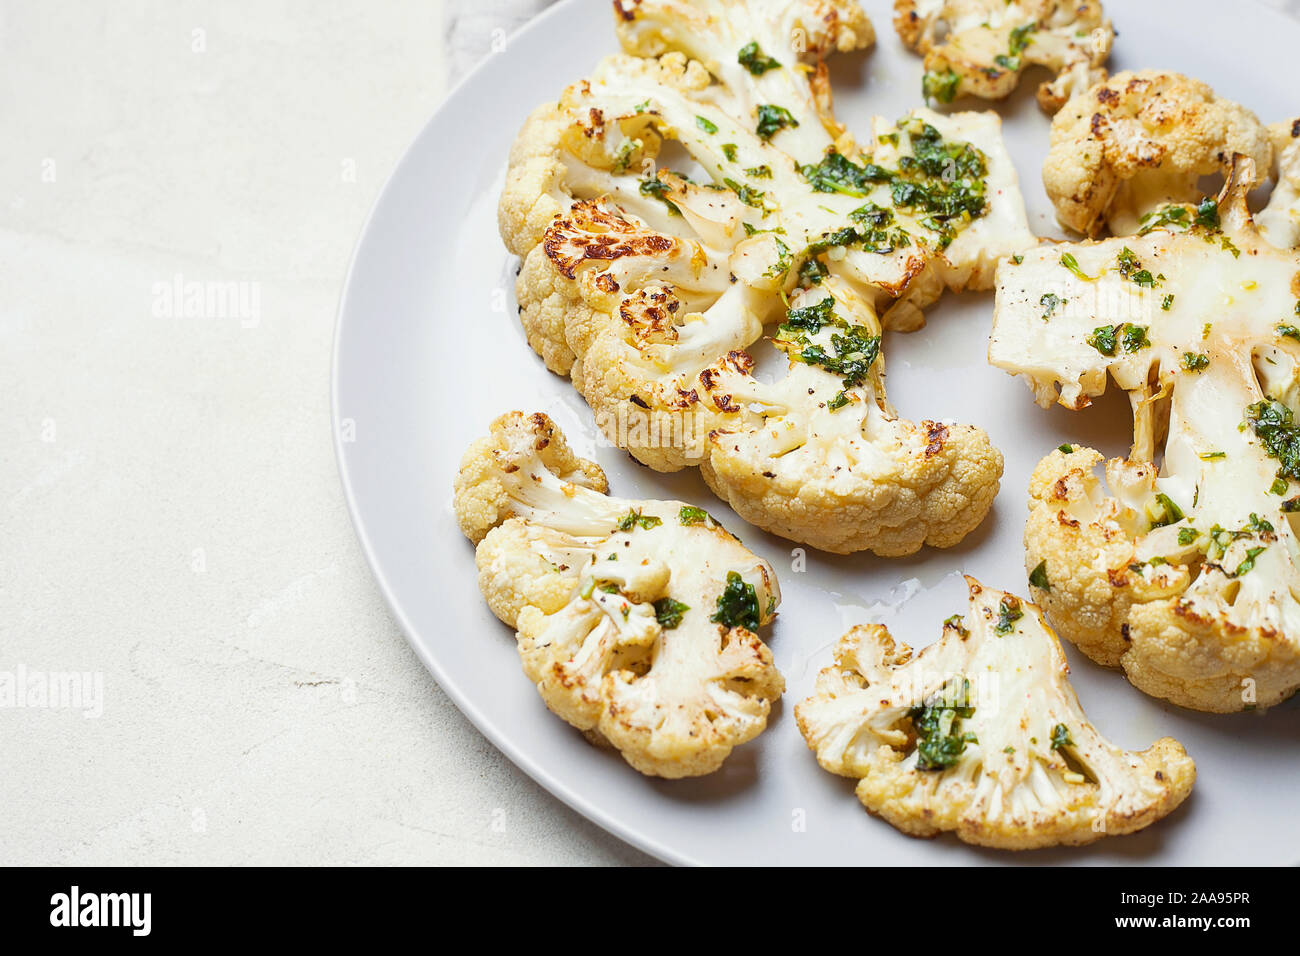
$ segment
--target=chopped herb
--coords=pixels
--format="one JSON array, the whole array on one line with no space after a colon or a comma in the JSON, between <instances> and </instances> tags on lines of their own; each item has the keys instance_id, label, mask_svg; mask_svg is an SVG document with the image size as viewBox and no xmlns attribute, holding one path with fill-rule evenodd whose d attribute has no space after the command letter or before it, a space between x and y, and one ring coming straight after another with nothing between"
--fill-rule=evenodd
<instances>
[{"instance_id":1,"label":"chopped herb","mask_svg":"<svg viewBox=\"0 0 1300 956\"><path fill-rule=\"evenodd\" d=\"M954 614L948 618L943 622L945 627L953 627L963 639L970 637L970 631L964 626L964 617L960 614Z\"/></svg>"},{"instance_id":2,"label":"chopped herb","mask_svg":"<svg viewBox=\"0 0 1300 956\"><path fill-rule=\"evenodd\" d=\"M743 627L751 631L756 631L760 623L760 617L755 587L744 580L737 571L728 571L725 588L717 599L715 612L709 621L731 627Z\"/></svg>"},{"instance_id":3,"label":"chopped herb","mask_svg":"<svg viewBox=\"0 0 1300 956\"><path fill-rule=\"evenodd\" d=\"M772 278L783 277L789 270L793 260L791 249L778 237L774 236L774 241L777 247L778 255L777 261L766 271L765 276Z\"/></svg>"},{"instance_id":4,"label":"chopped herb","mask_svg":"<svg viewBox=\"0 0 1300 956\"><path fill-rule=\"evenodd\" d=\"M1088 281L1093 281L1099 277L1090 276L1083 272L1074 255L1070 253L1063 253L1060 258L1060 264L1081 279Z\"/></svg>"},{"instance_id":5,"label":"chopped herb","mask_svg":"<svg viewBox=\"0 0 1300 956\"><path fill-rule=\"evenodd\" d=\"M1289 487L1288 482L1284 479L1276 477L1270 488L1271 493L1279 496L1285 494Z\"/></svg>"},{"instance_id":6,"label":"chopped herb","mask_svg":"<svg viewBox=\"0 0 1300 956\"><path fill-rule=\"evenodd\" d=\"M1179 529L1177 542L1181 546L1187 546L1193 544L1200 536L1198 531L1193 527L1188 526Z\"/></svg>"},{"instance_id":7,"label":"chopped herb","mask_svg":"<svg viewBox=\"0 0 1300 956\"><path fill-rule=\"evenodd\" d=\"M1187 228L1188 211L1185 207L1176 205L1167 205L1156 211L1143 215L1140 220L1140 228L1137 235L1142 237L1157 228L1165 228L1173 226L1181 226L1183 230Z\"/></svg>"},{"instance_id":8,"label":"chopped herb","mask_svg":"<svg viewBox=\"0 0 1300 956\"><path fill-rule=\"evenodd\" d=\"M966 744L978 742L974 734L959 732L960 721L971 717L976 709L970 704L969 680L961 677L960 690L955 686L955 679L922 704L910 708L908 712L916 732L917 770L942 770L954 765L965 750Z\"/></svg>"},{"instance_id":9,"label":"chopped herb","mask_svg":"<svg viewBox=\"0 0 1300 956\"><path fill-rule=\"evenodd\" d=\"M926 71L923 77L922 84L923 97L927 100L933 100L940 103L951 103L957 95L961 76L951 69L943 71Z\"/></svg>"},{"instance_id":10,"label":"chopped herb","mask_svg":"<svg viewBox=\"0 0 1300 956\"><path fill-rule=\"evenodd\" d=\"M1024 259L1023 255L1018 254L1011 256L1011 261L1016 265L1020 265L1023 263Z\"/></svg>"},{"instance_id":11,"label":"chopped herb","mask_svg":"<svg viewBox=\"0 0 1300 956\"><path fill-rule=\"evenodd\" d=\"M685 505L680 508L679 515L679 523L684 526L691 526L703 523L707 523L711 526L717 523L708 512L696 506Z\"/></svg>"},{"instance_id":12,"label":"chopped herb","mask_svg":"<svg viewBox=\"0 0 1300 956\"><path fill-rule=\"evenodd\" d=\"M827 402L827 408L831 411L835 411L846 406L851 402L845 391L841 390Z\"/></svg>"},{"instance_id":13,"label":"chopped herb","mask_svg":"<svg viewBox=\"0 0 1300 956\"><path fill-rule=\"evenodd\" d=\"M1039 563L1029 575L1029 583L1036 588L1050 592L1051 586L1047 575L1046 560Z\"/></svg>"},{"instance_id":14,"label":"chopped herb","mask_svg":"<svg viewBox=\"0 0 1300 956\"><path fill-rule=\"evenodd\" d=\"M672 191L672 186L656 176L642 181L639 187L640 194L657 198L665 204L670 215L681 215L679 207L668 198Z\"/></svg>"},{"instance_id":15,"label":"chopped herb","mask_svg":"<svg viewBox=\"0 0 1300 956\"><path fill-rule=\"evenodd\" d=\"M1073 446L1069 444L1063 444L1058 446L1058 450L1065 454L1072 454L1074 450Z\"/></svg>"},{"instance_id":16,"label":"chopped herb","mask_svg":"<svg viewBox=\"0 0 1300 956\"><path fill-rule=\"evenodd\" d=\"M1167 294L1162 298L1161 309L1169 312L1175 300L1175 294Z\"/></svg>"},{"instance_id":17,"label":"chopped herb","mask_svg":"<svg viewBox=\"0 0 1300 956\"><path fill-rule=\"evenodd\" d=\"M1163 493L1157 493L1153 505L1148 505L1147 510L1151 518L1151 525L1152 529L1177 523L1185 517L1184 512L1169 496Z\"/></svg>"},{"instance_id":18,"label":"chopped herb","mask_svg":"<svg viewBox=\"0 0 1300 956\"><path fill-rule=\"evenodd\" d=\"M1300 340L1300 329L1293 325L1287 324L1280 324L1276 327L1276 331L1279 336Z\"/></svg>"},{"instance_id":19,"label":"chopped herb","mask_svg":"<svg viewBox=\"0 0 1300 956\"><path fill-rule=\"evenodd\" d=\"M718 133L718 129L717 125L707 118L702 116L697 115L695 118L697 127L710 135Z\"/></svg>"},{"instance_id":20,"label":"chopped herb","mask_svg":"<svg viewBox=\"0 0 1300 956\"><path fill-rule=\"evenodd\" d=\"M823 277L828 274L827 267L817 259L810 257L804 261L799 270L798 275L801 284L807 287L820 284Z\"/></svg>"},{"instance_id":21,"label":"chopped herb","mask_svg":"<svg viewBox=\"0 0 1300 956\"><path fill-rule=\"evenodd\" d=\"M1067 727L1064 723L1055 725L1052 731L1050 748L1053 750L1059 750L1066 747L1071 747L1075 746L1072 740Z\"/></svg>"},{"instance_id":22,"label":"chopped herb","mask_svg":"<svg viewBox=\"0 0 1300 956\"><path fill-rule=\"evenodd\" d=\"M1235 577L1240 577L1253 570L1256 558L1267 549L1263 546L1258 546L1247 549L1245 558L1239 564L1231 576Z\"/></svg>"},{"instance_id":23,"label":"chopped herb","mask_svg":"<svg viewBox=\"0 0 1300 956\"><path fill-rule=\"evenodd\" d=\"M738 55L738 62L745 67L752 75L759 76L770 70L779 68L781 64L769 56L765 55L756 41L752 41L740 49Z\"/></svg>"},{"instance_id":24,"label":"chopped herb","mask_svg":"<svg viewBox=\"0 0 1300 956\"><path fill-rule=\"evenodd\" d=\"M645 530L649 530L662 524L661 518L651 515L643 515L640 509L632 510L618 522L617 529L621 531L630 531L635 527L639 527Z\"/></svg>"},{"instance_id":25,"label":"chopped herb","mask_svg":"<svg viewBox=\"0 0 1300 956\"><path fill-rule=\"evenodd\" d=\"M1141 264L1131 249L1125 246L1117 256L1117 265L1121 276L1142 287L1153 288L1157 283L1157 279L1148 270L1141 268Z\"/></svg>"},{"instance_id":26,"label":"chopped herb","mask_svg":"<svg viewBox=\"0 0 1300 956\"><path fill-rule=\"evenodd\" d=\"M1012 632L1015 622L1023 618L1023 612L1020 600L1012 595L1004 595L999 604L999 615L993 631L999 636L1003 636Z\"/></svg>"},{"instance_id":27,"label":"chopped herb","mask_svg":"<svg viewBox=\"0 0 1300 956\"><path fill-rule=\"evenodd\" d=\"M1051 292L1043 294L1040 298L1039 303L1045 310L1041 317L1043 321L1048 321L1058 307L1069 301Z\"/></svg>"},{"instance_id":28,"label":"chopped herb","mask_svg":"<svg viewBox=\"0 0 1300 956\"><path fill-rule=\"evenodd\" d=\"M1202 371L1209 366L1210 362L1209 356L1198 353L1186 352L1183 356L1181 362L1183 368L1188 371L1195 372Z\"/></svg>"},{"instance_id":29,"label":"chopped herb","mask_svg":"<svg viewBox=\"0 0 1300 956\"><path fill-rule=\"evenodd\" d=\"M786 107L769 104L764 104L757 107L757 121L756 131L758 136L764 140L768 140L783 128L800 126L798 122Z\"/></svg>"},{"instance_id":30,"label":"chopped herb","mask_svg":"<svg viewBox=\"0 0 1300 956\"><path fill-rule=\"evenodd\" d=\"M1199 458L1206 461L1224 459L1227 457L1225 452L1221 451L1213 451L1209 452L1200 453Z\"/></svg>"},{"instance_id":31,"label":"chopped herb","mask_svg":"<svg viewBox=\"0 0 1300 956\"><path fill-rule=\"evenodd\" d=\"M1214 230L1220 228L1220 220L1217 202L1214 198L1206 197L1198 204L1193 222L1197 225L1207 229Z\"/></svg>"},{"instance_id":32,"label":"chopped herb","mask_svg":"<svg viewBox=\"0 0 1300 956\"><path fill-rule=\"evenodd\" d=\"M690 610L689 606L670 597L664 597L654 601L657 622L665 629L674 629L680 625L685 611Z\"/></svg>"},{"instance_id":33,"label":"chopped herb","mask_svg":"<svg viewBox=\"0 0 1300 956\"><path fill-rule=\"evenodd\" d=\"M762 210L765 215L768 211L764 201L765 192L754 189L747 184L742 184L730 178L723 178L724 185L737 195L741 202L748 206Z\"/></svg>"},{"instance_id":34,"label":"chopped herb","mask_svg":"<svg viewBox=\"0 0 1300 956\"><path fill-rule=\"evenodd\" d=\"M757 178L772 178L772 171L769 165L763 164L758 166L745 169L745 173L750 176Z\"/></svg>"},{"instance_id":35,"label":"chopped herb","mask_svg":"<svg viewBox=\"0 0 1300 956\"><path fill-rule=\"evenodd\" d=\"M731 162L735 162L737 158L737 146L733 143L729 143L727 144L723 144L721 148L726 159Z\"/></svg>"},{"instance_id":36,"label":"chopped herb","mask_svg":"<svg viewBox=\"0 0 1300 956\"><path fill-rule=\"evenodd\" d=\"M1280 465L1274 487L1285 479L1300 479L1300 428L1294 423L1294 416L1290 408L1281 402L1273 399L1266 399L1247 407L1245 414L1247 423L1262 443L1267 454L1277 460Z\"/></svg>"}]
</instances>

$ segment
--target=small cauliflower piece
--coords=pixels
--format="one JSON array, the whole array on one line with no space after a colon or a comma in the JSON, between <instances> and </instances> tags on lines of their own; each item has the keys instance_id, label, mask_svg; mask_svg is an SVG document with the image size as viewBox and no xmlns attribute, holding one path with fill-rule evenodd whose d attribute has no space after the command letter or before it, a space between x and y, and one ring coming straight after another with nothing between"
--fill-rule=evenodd
<instances>
[{"instance_id":1,"label":"small cauliflower piece","mask_svg":"<svg viewBox=\"0 0 1300 956\"><path fill-rule=\"evenodd\" d=\"M624 50L529 119L514 147L499 219L508 248L525 258L516 287L527 340L553 370L570 376L608 439L657 471L699 467L706 479L747 521L796 541L840 553L865 550L891 556L956 543L983 519L997 490L1003 458L977 428L900 419L885 398L879 351L882 328L914 329L944 289L989 288L998 260L1035 244L996 114L916 112L896 123L876 118L863 148L833 119L822 55L870 44L871 26L853 2L622 0L615 5ZM756 375L750 347L801 311L831 309L817 328L774 334L789 360L789 373L776 383ZM705 172L691 177L657 166L662 149L672 140Z\"/></svg>"},{"instance_id":2,"label":"small cauliflower piece","mask_svg":"<svg viewBox=\"0 0 1300 956\"><path fill-rule=\"evenodd\" d=\"M1300 404L1300 255L1265 244L1251 221L1244 197L1255 177L1250 160L1240 156L1218 202L1163 208L1143 236L1041 248L999 270L990 363L1028 380L1040 404L1082 409L1105 389L1108 376L1129 393L1134 411L1134 446L1128 458L1109 461L1104 484L1093 472L1103 457L1092 449L1066 444L1042 461L1032 479L1025 539L1027 567L1049 621L1092 659L1122 668L1135 687L1186 707L1219 713L1269 707L1300 688L1300 487L1300 430L1294 419Z\"/></svg>"},{"instance_id":3,"label":"small cauliflower piece","mask_svg":"<svg viewBox=\"0 0 1300 956\"><path fill-rule=\"evenodd\" d=\"M1107 225L1115 236L1137 233L1147 216L1164 205L1192 202L1200 195L1196 185L1200 176L1229 172L1235 153L1248 156L1261 176L1270 169L1272 148L1268 131L1250 110L1217 96L1208 85L1179 73L1150 70L1120 73L1074 97L1052 120L1049 151L1043 167L1043 182L1061 224L1087 236L1097 236Z\"/></svg>"},{"instance_id":4,"label":"small cauliflower piece","mask_svg":"<svg viewBox=\"0 0 1300 956\"><path fill-rule=\"evenodd\" d=\"M895 0L894 26L905 45L924 56L923 96L945 103L964 93L986 99L1003 99L1014 90L1024 69L1036 65L1047 67L1056 77L1041 84L1036 95L1043 110L1054 113L1076 92L1106 78L1105 64L1116 33L1097 0Z\"/></svg>"},{"instance_id":5,"label":"small cauliflower piece","mask_svg":"<svg viewBox=\"0 0 1300 956\"><path fill-rule=\"evenodd\" d=\"M535 683L548 708L598 742L612 744L635 769L647 775L672 778L704 775L717 769L733 749L763 731L771 705L785 685L756 629L772 620L781 598L774 571L701 509L681 502L628 500L607 496L605 476L597 464L576 456L547 415L512 412L494 421L488 436L474 443L465 455L455 482L454 508L463 533L475 544L479 586L493 612L516 631L525 674Z\"/></svg>"},{"instance_id":6,"label":"small cauliflower piece","mask_svg":"<svg viewBox=\"0 0 1300 956\"><path fill-rule=\"evenodd\" d=\"M1269 125L1269 132L1273 148L1273 161L1272 177L1274 185L1267 205L1256 218L1260 232L1272 245L1285 249L1292 249L1300 245L1300 117L1289 121Z\"/></svg>"},{"instance_id":7,"label":"small cauliflower piece","mask_svg":"<svg viewBox=\"0 0 1300 956\"><path fill-rule=\"evenodd\" d=\"M1104 836L1132 833L1168 816L1189 795L1196 768L1180 743L1166 736L1141 753L1126 751L1105 739L1086 717L1067 678L1069 669L1058 641L1035 606L969 578L968 612L945 621L940 640L913 657L908 645L897 646L885 626L857 626L842 637L835 650L835 664L819 673L814 694L794 708L799 728L824 769L859 781L855 792L867 809L911 836L932 836L950 830L967 843L1013 850L1089 843Z\"/></svg>"}]
</instances>

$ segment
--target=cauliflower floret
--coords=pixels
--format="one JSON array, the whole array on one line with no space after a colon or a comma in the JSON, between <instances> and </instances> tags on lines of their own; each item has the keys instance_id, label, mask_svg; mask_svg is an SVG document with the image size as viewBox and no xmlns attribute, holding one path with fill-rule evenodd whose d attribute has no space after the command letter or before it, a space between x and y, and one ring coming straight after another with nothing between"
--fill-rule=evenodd
<instances>
[{"instance_id":1,"label":"cauliflower floret","mask_svg":"<svg viewBox=\"0 0 1300 956\"><path fill-rule=\"evenodd\" d=\"M1103 737L1086 717L1067 678L1069 670L1060 645L1035 606L969 578L969 611L946 620L940 640L913 657L909 646L896 647L886 627L856 626L838 641L834 665L819 673L814 694L794 708L800 731L824 769L859 781L855 793L868 809L910 836L929 836L950 830L967 843L1017 850L1062 844L1077 845L1141 829L1170 814L1190 793L1196 768L1180 743L1166 736L1141 753L1124 751Z\"/></svg>"},{"instance_id":2,"label":"cauliflower floret","mask_svg":"<svg viewBox=\"0 0 1300 956\"><path fill-rule=\"evenodd\" d=\"M1199 196L1198 177L1229 171L1235 153L1249 157L1261 175L1269 170L1272 150L1268 130L1246 108L1217 96L1207 84L1177 73L1152 70L1120 73L1073 98L1052 121L1049 152L1043 167L1043 182L1062 225L1093 237L1108 225L1115 236L1137 233L1145 217L1163 205L1194 201Z\"/></svg>"},{"instance_id":3,"label":"cauliflower floret","mask_svg":"<svg viewBox=\"0 0 1300 956\"><path fill-rule=\"evenodd\" d=\"M1300 430L1293 421L1300 399L1300 332L1286 317L1296 313L1300 256L1263 243L1250 220L1244 193L1255 178L1248 159L1239 156L1224 193L1191 212L1178 205L1161 211L1159 222L1142 236L1043 248L1000 270L989 361L1029 380L1041 404L1082 408L1105 389L1108 373L1133 401L1135 441L1128 459L1106 465L1107 492L1092 471L1102 457L1091 449L1066 445L1040 463L1031 483L1025 555L1037 593L1052 624L1097 662L1122 666L1133 684L1146 692L1198 710L1222 712L1269 707L1300 688L1300 494Z\"/></svg>"},{"instance_id":4,"label":"cauliflower floret","mask_svg":"<svg viewBox=\"0 0 1300 956\"><path fill-rule=\"evenodd\" d=\"M454 506L462 531L475 543L480 588L495 615L515 629L525 674L535 683L549 709L598 742L611 744L639 772L671 779L716 771L734 747L758 736L785 684L756 630L773 619L781 597L774 571L701 509L679 502L609 498L602 469L572 453L563 436L546 415L512 412L493 422L489 435L469 447L455 482Z\"/></svg>"},{"instance_id":5,"label":"cauliflower floret","mask_svg":"<svg viewBox=\"0 0 1300 956\"><path fill-rule=\"evenodd\" d=\"M895 0L895 28L906 46L924 55L923 95L941 102L951 102L957 95L968 94L987 99L1003 99L1015 89L1022 71L1035 64L1047 67L1056 77L1041 84L1036 97L1043 110L1054 113L1076 92L1106 78L1105 64L1116 33L1095 0Z\"/></svg>"},{"instance_id":6,"label":"cauliflower floret","mask_svg":"<svg viewBox=\"0 0 1300 956\"><path fill-rule=\"evenodd\" d=\"M1274 163L1272 173L1274 185L1268 204L1256 218L1260 232L1270 243L1280 248L1291 249L1300 244L1300 117L1293 120L1269 125L1269 131L1273 149Z\"/></svg>"},{"instance_id":7,"label":"cauliflower floret","mask_svg":"<svg viewBox=\"0 0 1300 956\"><path fill-rule=\"evenodd\" d=\"M501 219L509 247L526 257L517 287L528 340L555 371L569 374L609 439L658 471L700 466L709 484L749 521L795 540L840 553L868 549L891 555L956 543L981 521L997 490L1003 459L976 428L900 420L885 398L879 356L881 328L912 329L944 289L988 288L998 261L1034 243L996 114L917 112L897 123L874 120L868 149L859 150L837 124L802 58L867 42L870 29L854 5L814 0L791 4L641 0L617 5L625 54L603 60L590 78L566 90L557 108L569 121L542 110L526 124L515 152L530 164L521 178L508 174ZM748 349L774 324L823 303L835 313L798 348L786 347L791 372L780 382L759 381ZM702 183L655 165L665 141L676 140L713 181ZM554 201L557 210L539 237L533 211ZM835 338L863 340L843 352Z\"/></svg>"}]
</instances>

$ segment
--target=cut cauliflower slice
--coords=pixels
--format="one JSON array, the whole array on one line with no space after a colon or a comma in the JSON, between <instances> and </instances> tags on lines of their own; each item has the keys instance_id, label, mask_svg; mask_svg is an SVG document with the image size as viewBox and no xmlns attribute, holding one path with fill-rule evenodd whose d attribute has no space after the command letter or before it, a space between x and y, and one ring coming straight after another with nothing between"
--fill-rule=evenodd
<instances>
[{"instance_id":1,"label":"cut cauliflower slice","mask_svg":"<svg viewBox=\"0 0 1300 956\"><path fill-rule=\"evenodd\" d=\"M773 618L781 597L774 571L701 509L679 502L609 498L603 473L595 463L574 456L561 433L546 415L512 412L493 422L489 435L470 446L456 479L454 506L462 531L475 545L480 589L495 614L515 629L525 673L554 713L600 742L612 744L638 772L668 778L697 776L715 771L735 747L759 735L785 684L767 647L754 632Z\"/></svg>"},{"instance_id":2,"label":"cut cauliflower slice","mask_svg":"<svg viewBox=\"0 0 1300 956\"><path fill-rule=\"evenodd\" d=\"M1073 98L1052 120L1049 151L1041 175L1061 224L1085 235L1097 236L1107 224L1115 236L1137 233L1147 216L1165 204L1192 202L1200 195L1196 183L1201 176L1228 172L1236 153L1250 157L1261 177L1269 171L1272 151L1268 129L1246 108L1217 96L1207 84L1177 73L1151 70L1120 73Z\"/></svg>"},{"instance_id":3,"label":"cut cauliflower slice","mask_svg":"<svg viewBox=\"0 0 1300 956\"><path fill-rule=\"evenodd\" d=\"M821 54L869 44L870 26L854 3L644 0L615 4L625 53L603 61L591 76L530 117L515 146L499 213L507 247L524 258L518 284L521 318L530 342L553 370L570 376L609 439L658 471L700 466L708 483L748 521L789 538L839 553L870 549L887 556L956 543L982 520L996 492L1003 459L976 428L899 420L885 398L878 354L881 328L917 328L924 308L948 288L988 288L998 260L1034 244L996 114L916 112L896 123L876 119L867 148L860 150L832 117ZM802 309L833 308L822 329L801 331L799 349L776 333L790 360L790 373L775 383L760 379L749 347ZM692 178L655 165L671 139L705 172ZM835 339L858 344L841 352Z\"/></svg>"},{"instance_id":4,"label":"cut cauliflower slice","mask_svg":"<svg viewBox=\"0 0 1300 956\"><path fill-rule=\"evenodd\" d=\"M1162 210L1163 225L1137 237L1045 247L1000 270L990 355L991 364L1028 379L1040 404L1082 408L1105 389L1108 373L1133 401L1135 438L1132 453L1105 466L1109 493L1092 473L1100 453L1067 444L1040 463L1032 479L1025 549L1037 595L1054 626L1097 662L1122 666L1136 687L1186 707L1219 712L1268 707L1300 688L1300 546L1296 535L1300 506L1300 430L1293 419L1300 406L1300 256L1261 241L1244 202L1255 176L1249 159L1239 157L1219 202Z\"/></svg>"},{"instance_id":5,"label":"cut cauliflower slice","mask_svg":"<svg viewBox=\"0 0 1300 956\"><path fill-rule=\"evenodd\" d=\"M1300 245L1300 117L1296 119L1270 125L1269 130L1273 148L1273 164L1272 177L1274 184L1267 206L1256 217L1260 232L1270 243L1280 248L1291 249Z\"/></svg>"},{"instance_id":6,"label":"cut cauliflower slice","mask_svg":"<svg viewBox=\"0 0 1300 956\"><path fill-rule=\"evenodd\" d=\"M855 793L868 809L909 835L929 836L950 830L967 843L1017 850L1062 844L1077 845L1142 829L1170 814L1190 793L1196 768L1180 743L1166 736L1141 753L1126 751L1108 741L1087 719L1067 678L1069 670L1060 645L1035 606L969 578L969 611L945 622L940 640L913 657L909 646L896 647L886 627L856 626L838 641L834 665L819 673L814 694L794 709L800 730L824 769L859 781Z\"/></svg>"},{"instance_id":7,"label":"cut cauliflower slice","mask_svg":"<svg viewBox=\"0 0 1300 956\"><path fill-rule=\"evenodd\" d=\"M926 98L949 103L958 95L967 94L987 99L1003 99L1014 90L1024 69L1036 65L1048 68L1056 77L1041 84L1036 95L1042 109L1054 113L1076 92L1106 78L1105 64L1116 33L1097 0L895 0L894 26L905 45L924 56L923 94Z\"/></svg>"}]
</instances>

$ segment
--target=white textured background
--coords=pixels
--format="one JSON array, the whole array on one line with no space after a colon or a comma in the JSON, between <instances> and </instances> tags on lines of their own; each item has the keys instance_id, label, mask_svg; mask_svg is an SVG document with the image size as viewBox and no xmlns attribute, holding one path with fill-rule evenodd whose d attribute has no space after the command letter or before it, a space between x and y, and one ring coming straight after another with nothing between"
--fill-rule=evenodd
<instances>
[{"instance_id":1,"label":"white textured background","mask_svg":"<svg viewBox=\"0 0 1300 956\"><path fill-rule=\"evenodd\" d=\"M0 668L102 672L105 710L97 720L67 709L1 708L0 863L639 863L647 859L568 811L516 770L460 716L409 650L371 581L345 510L330 443L329 362L335 311L346 267L365 215L399 154L444 96L449 79L491 51L493 37L545 3L330 0L236 1L0 2L0 431ZM260 298L255 322L234 316L166 314L154 285L238 282Z\"/></svg>"}]
</instances>

